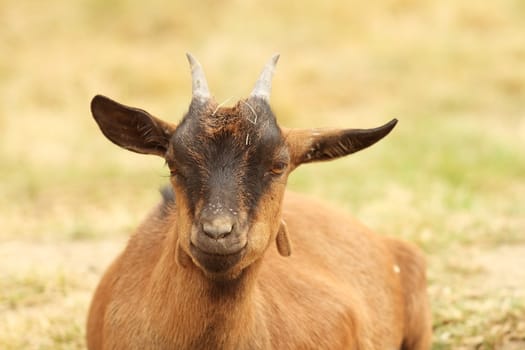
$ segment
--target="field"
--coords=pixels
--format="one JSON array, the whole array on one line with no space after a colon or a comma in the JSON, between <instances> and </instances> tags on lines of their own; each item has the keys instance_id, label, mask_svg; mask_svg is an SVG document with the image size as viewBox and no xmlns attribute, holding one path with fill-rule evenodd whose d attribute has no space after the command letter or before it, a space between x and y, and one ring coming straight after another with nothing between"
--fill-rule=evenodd
<instances>
[{"instance_id":1,"label":"field","mask_svg":"<svg viewBox=\"0 0 525 350\"><path fill-rule=\"evenodd\" d=\"M400 121L393 133L374 147L339 161L301 167L290 179L288 188L317 196L344 208L376 231L415 242L427 253L429 267L429 292L433 311L434 333L433 349L525 349L525 3L519 0L481 1L428 0L344 1L195 1L191 2L133 1L0 1L0 323L0 349L84 349L84 325L90 297L104 269L125 245L126 239L159 198L158 189L167 182L168 172L161 159L129 153L105 140L89 114L89 101L98 92L176 122L186 112L191 94L191 79L184 53L190 50L204 65L210 87L218 101L246 97L264 63L275 52L282 53L273 84L272 104L282 126L293 127L375 127L395 117Z\"/></svg>"}]
</instances>

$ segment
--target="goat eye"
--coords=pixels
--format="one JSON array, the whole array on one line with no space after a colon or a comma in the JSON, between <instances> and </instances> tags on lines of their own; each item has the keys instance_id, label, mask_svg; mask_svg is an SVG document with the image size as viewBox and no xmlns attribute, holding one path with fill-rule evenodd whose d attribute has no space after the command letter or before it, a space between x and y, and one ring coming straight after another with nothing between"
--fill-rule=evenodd
<instances>
[{"instance_id":1,"label":"goat eye","mask_svg":"<svg viewBox=\"0 0 525 350\"><path fill-rule=\"evenodd\" d=\"M276 175L281 175L285 170L287 166L287 164L283 162L277 162L273 164L271 170L270 169L271 174Z\"/></svg>"}]
</instances>

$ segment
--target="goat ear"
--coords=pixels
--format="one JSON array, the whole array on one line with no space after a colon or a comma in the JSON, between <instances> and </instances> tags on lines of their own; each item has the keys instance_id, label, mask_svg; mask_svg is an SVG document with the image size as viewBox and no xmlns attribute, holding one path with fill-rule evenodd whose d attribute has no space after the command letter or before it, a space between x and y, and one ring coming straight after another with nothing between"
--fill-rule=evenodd
<instances>
[{"instance_id":1,"label":"goat ear","mask_svg":"<svg viewBox=\"0 0 525 350\"><path fill-rule=\"evenodd\" d=\"M94 118L104 135L111 141L121 147L138 153L158 155L164 157L168 147L170 138L175 129L175 125L170 124L154 117L144 110L126 106L116 102L104 96L98 95L91 100L91 111Z\"/></svg>"},{"instance_id":2,"label":"goat ear","mask_svg":"<svg viewBox=\"0 0 525 350\"><path fill-rule=\"evenodd\" d=\"M397 122L397 119L393 119L385 125L371 129L345 129L329 130L309 129L303 130L299 129L283 130L283 134L289 146L291 157L292 165L296 167L304 163L319 161L325 161L334 159L351 154L368 147L372 145L387 135L393 129Z\"/></svg>"},{"instance_id":3,"label":"goat ear","mask_svg":"<svg viewBox=\"0 0 525 350\"><path fill-rule=\"evenodd\" d=\"M286 223L282 220L281 221L280 226L276 236L276 241L277 249L280 255L286 257L290 256L291 254L291 244L288 235L288 231Z\"/></svg>"}]
</instances>

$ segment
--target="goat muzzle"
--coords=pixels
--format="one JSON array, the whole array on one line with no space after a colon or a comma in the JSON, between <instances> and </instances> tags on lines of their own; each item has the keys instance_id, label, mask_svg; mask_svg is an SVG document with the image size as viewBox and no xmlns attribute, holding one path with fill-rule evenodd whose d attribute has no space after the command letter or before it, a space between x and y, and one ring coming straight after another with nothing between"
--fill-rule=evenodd
<instances>
[{"instance_id":1,"label":"goat muzzle","mask_svg":"<svg viewBox=\"0 0 525 350\"><path fill-rule=\"evenodd\" d=\"M195 262L208 272L213 273L222 273L227 271L238 263L244 255L247 245L247 233L238 231L232 222L224 218L214 218L213 220L205 221L195 225L192 230L190 238L190 253Z\"/></svg>"}]
</instances>

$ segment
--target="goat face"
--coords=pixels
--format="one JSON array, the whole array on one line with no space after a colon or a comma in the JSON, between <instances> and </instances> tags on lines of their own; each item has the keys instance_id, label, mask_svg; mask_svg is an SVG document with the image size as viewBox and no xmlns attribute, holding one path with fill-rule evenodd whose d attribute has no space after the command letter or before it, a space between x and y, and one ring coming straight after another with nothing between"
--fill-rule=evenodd
<instances>
[{"instance_id":1,"label":"goat face","mask_svg":"<svg viewBox=\"0 0 525 350\"><path fill-rule=\"evenodd\" d=\"M188 113L172 134L166 155L166 159L172 175L172 183L176 194L178 210L178 238L183 252L191 256L194 262L210 275L234 276L261 255L277 232L280 203L284 191L290 158L288 149L268 103L261 99L252 98L240 102L232 108L218 108L213 102L201 103L193 101Z\"/></svg>"},{"instance_id":2,"label":"goat face","mask_svg":"<svg viewBox=\"0 0 525 350\"><path fill-rule=\"evenodd\" d=\"M314 130L280 130L269 104L271 78L278 56L274 56L264 69L250 97L230 108L220 107L210 96L202 68L192 56L187 55L192 67L193 97L188 113L178 125L167 123L140 109L125 106L100 95L93 98L91 106L92 113L103 133L113 142L120 146L138 153L154 154L164 157L171 171L171 180L176 196L174 235L177 239L179 263L183 265L191 259L210 279L235 279L243 270L262 257L269 244L275 240L281 255L290 255L290 248L285 224L280 221L282 199L288 174L300 164L338 158L370 146L388 134L396 124L396 119L376 129Z\"/></svg>"}]
</instances>

